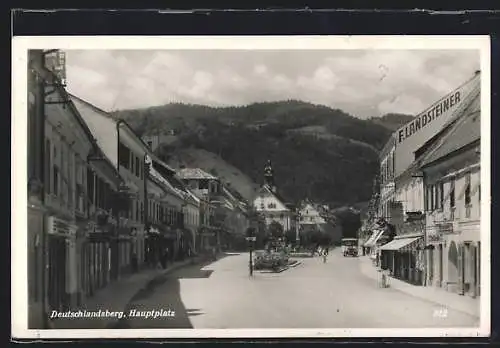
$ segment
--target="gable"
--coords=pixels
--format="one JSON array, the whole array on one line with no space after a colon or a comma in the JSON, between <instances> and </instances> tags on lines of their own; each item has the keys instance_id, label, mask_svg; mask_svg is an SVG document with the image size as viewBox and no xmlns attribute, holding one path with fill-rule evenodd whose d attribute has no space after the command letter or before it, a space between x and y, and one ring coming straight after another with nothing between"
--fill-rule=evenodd
<instances>
[{"instance_id":1,"label":"gable","mask_svg":"<svg viewBox=\"0 0 500 348\"><path fill-rule=\"evenodd\" d=\"M262 194L257 197L254 201L254 206L257 211L287 211L289 210L285 205L284 203L280 201L277 197L270 193L266 193L268 194Z\"/></svg>"}]
</instances>

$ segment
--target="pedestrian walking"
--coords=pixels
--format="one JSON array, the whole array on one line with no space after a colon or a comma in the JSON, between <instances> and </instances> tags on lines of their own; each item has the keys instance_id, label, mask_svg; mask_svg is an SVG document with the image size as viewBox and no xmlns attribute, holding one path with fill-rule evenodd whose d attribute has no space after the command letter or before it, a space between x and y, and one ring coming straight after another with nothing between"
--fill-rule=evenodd
<instances>
[{"instance_id":1,"label":"pedestrian walking","mask_svg":"<svg viewBox=\"0 0 500 348\"><path fill-rule=\"evenodd\" d=\"M161 262L164 269L166 269L168 264L169 256L169 248L167 247L166 246L163 252L162 258L162 262Z\"/></svg>"}]
</instances>

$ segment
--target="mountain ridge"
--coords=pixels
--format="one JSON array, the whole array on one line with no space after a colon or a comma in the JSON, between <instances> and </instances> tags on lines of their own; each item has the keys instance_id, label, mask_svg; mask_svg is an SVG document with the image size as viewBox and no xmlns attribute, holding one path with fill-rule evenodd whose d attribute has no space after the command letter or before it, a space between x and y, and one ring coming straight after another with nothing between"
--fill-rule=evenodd
<instances>
[{"instance_id":1,"label":"mountain ridge","mask_svg":"<svg viewBox=\"0 0 500 348\"><path fill-rule=\"evenodd\" d=\"M413 117L409 115L390 114L365 120L359 119L341 110L296 100L283 101L254 103L244 106L216 107L178 103L133 110L121 110L112 114L124 119L141 135L158 135L169 134L169 141L158 149L158 154L168 160L179 159L184 151L195 151L199 157L189 164L207 170L211 169L230 174L225 180L231 182L231 167L240 171L239 176L247 176L248 180L238 180L233 189L246 192L243 196L248 199L250 190L262 183L263 168L268 159L272 160L278 188L290 203L295 203L307 197L317 202L334 206L348 205L368 201L371 193L373 179L378 171L378 154L396 128L404 124Z\"/></svg>"}]
</instances>

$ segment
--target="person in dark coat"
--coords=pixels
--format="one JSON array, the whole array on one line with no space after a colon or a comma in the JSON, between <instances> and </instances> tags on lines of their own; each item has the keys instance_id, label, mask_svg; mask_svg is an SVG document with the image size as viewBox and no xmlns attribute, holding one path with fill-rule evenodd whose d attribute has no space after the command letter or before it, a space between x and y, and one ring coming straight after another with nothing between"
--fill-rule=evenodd
<instances>
[{"instance_id":1,"label":"person in dark coat","mask_svg":"<svg viewBox=\"0 0 500 348\"><path fill-rule=\"evenodd\" d=\"M161 262L164 269L167 268L169 257L169 248L167 247L166 246L163 252L162 258L162 262Z\"/></svg>"}]
</instances>

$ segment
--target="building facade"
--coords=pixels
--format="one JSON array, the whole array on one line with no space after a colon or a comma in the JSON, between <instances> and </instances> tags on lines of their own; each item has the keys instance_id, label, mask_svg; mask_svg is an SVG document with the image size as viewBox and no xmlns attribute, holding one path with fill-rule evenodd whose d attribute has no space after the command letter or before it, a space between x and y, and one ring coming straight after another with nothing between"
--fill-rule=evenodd
<instances>
[{"instance_id":1,"label":"building facade","mask_svg":"<svg viewBox=\"0 0 500 348\"><path fill-rule=\"evenodd\" d=\"M429 258L426 232L428 228L428 213L425 208L428 196L426 190L425 178L420 169L422 164L447 132L464 115L479 92L480 73L476 73L472 78L456 89L443 97L397 131L390 141L390 151L384 151L392 154L392 169L387 167L388 160L384 162L384 155L381 164L381 201L379 213L395 230L396 235L393 241L380 247L384 266L390 269L393 275L403 280L423 286L429 282L427 262ZM389 179L391 189L384 189L384 183ZM387 196L392 196L388 201Z\"/></svg>"},{"instance_id":2,"label":"building facade","mask_svg":"<svg viewBox=\"0 0 500 348\"><path fill-rule=\"evenodd\" d=\"M216 220L218 207L220 206L221 201L220 197L223 191L223 186L218 178L206 172L199 168L182 168L177 173L177 175L190 192L194 194L199 201L199 222L199 226L196 244L199 246L199 251L207 251L213 248L220 249L221 228L221 224Z\"/></svg>"},{"instance_id":3,"label":"building facade","mask_svg":"<svg viewBox=\"0 0 500 348\"><path fill-rule=\"evenodd\" d=\"M47 211L44 204L46 192L46 180L45 149L45 111L44 100L46 76L48 72L44 66L45 53L41 50L29 50L27 71L28 79L28 92L27 99L28 103L27 114L27 164L28 174L27 191L28 195L27 200L28 232L27 244L28 252L28 328L44 328L46 318L47 286L45 267L47 261L46 246L46 221Z\"/></svg>"},{"instance_id":4,"label":"building facade","mask_svg":"<svg viewBox=\"0 0 500 348\"><path fill-rule=\"evenodd\" d=\"M456 292L462 295L467 294L474 297L480 295L480 269L481 247L480 228L481 208L480 147L480 98L479 93L476 98L453 127L448 132L436 140L437 144L434 149L423 162L421 170L424 175L424 181L426 196L426 210L427 240L429 244L427 270L427 279L429 285L440 287L452 292Z\"/></svg>"},{"instance_id":5,"label":"building facade","mask_svg":"<svg viewBox=\"0 0 500 348\"><path fill-rule=\"evenodd\" d=\"M391 203L395 201L395 181L394 183L395 175L395 153L396 145L395 138L393 135L386 144L380 154L380 162L379 175L380 179L379 186L380 184L378 217L383 218L390 223L391 217Z\"/></svg>"},{"instance_id":6,"label":"building facade","mask_svg":"<svg viewBox=\"0 0 500 348\"><path fill-rule=\"evenodd\" d=\"M149 214L148 210L149 206L147 188L147 172L151 163L156 164L168 172L174 173L174 170L158 159L149 148L125 121L113 118L110 114L75 96L71 95L71 99L96 139L99 146L115 167L127 186L133 194L129 211L121 213L118 222L119 235L123 237L122 249L120 253L124 258L124 262L129 266L130 270L136 271L146 265L145 244Z\"/></svg>"}]
</instances>

